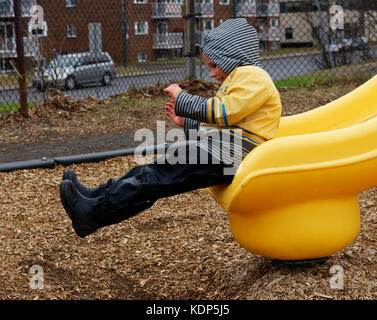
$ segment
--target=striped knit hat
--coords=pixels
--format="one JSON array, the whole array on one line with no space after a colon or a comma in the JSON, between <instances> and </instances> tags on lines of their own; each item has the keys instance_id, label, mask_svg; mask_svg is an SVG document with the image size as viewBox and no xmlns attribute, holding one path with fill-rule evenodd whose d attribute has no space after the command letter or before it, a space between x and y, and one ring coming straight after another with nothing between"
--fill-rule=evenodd
<instances>
[{"instance_id":1,"label":"striped knit hat","mask_svg":"<svg viewBox=\"0 0 377 320\"><path fill-rule=\"evenodd\" d=\"M240 66L251 65L261 67L259 52L259 41L256 29L249 24L245 18L235 18L227 20L209 33L204 40L201 46L201 50L217 65L227 74L229 74L236 68Z\"/></svg>"}]
</instances>

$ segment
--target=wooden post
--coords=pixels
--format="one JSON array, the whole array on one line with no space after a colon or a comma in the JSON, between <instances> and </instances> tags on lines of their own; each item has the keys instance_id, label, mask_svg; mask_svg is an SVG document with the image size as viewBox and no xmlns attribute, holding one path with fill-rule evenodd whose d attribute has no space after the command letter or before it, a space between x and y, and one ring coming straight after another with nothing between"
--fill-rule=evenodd
<instances>
[{"instance_id":1,"label":"wooden post","mask_svg":"<svg viewBox=\"0 0 377 320\"><path fill-rule=\"evenodd\" d=\"M19 88L20 102L20 112L23 116L27 117L29 116L27 102L26 76L25 67L24 45L23 38L23 28L22 13L21 0L14 0L14 14L15 18L14 22L15 28L16 46L17 54L17 68Z\"/></svg>"}]
</instances>

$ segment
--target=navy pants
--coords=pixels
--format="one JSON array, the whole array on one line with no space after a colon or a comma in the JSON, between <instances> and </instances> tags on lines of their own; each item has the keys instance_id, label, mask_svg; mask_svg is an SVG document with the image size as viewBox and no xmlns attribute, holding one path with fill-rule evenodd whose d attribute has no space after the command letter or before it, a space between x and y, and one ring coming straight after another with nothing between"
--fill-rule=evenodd
<instances>
[{"instance_id":1,"label":"navy pants","mask_svg":"<svg viewBox=\"0 0 377 320\"><path fill-rule=\"evenodd\" d=\"M169 152L163 156L148 164L135 167L122 177L117 179L111 179L107 182L106 195L106 199L113 209L119 210L131 216L136 214L152 206L157 199L171 196L191 191L196 189L231 183L234 175L228 173L224 175L224 169L232 166L213 158L210 150L201 148L196 143L194 144L187 142L177 147L174 152Z\"/></svg>"}]
</instances>

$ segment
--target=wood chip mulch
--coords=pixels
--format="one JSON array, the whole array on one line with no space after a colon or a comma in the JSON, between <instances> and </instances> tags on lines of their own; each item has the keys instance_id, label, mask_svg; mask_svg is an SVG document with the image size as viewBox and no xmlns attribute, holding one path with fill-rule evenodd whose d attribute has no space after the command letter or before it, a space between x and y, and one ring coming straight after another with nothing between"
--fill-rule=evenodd
<instances>
[{"instance_id":1,"label":"wood chip mulch","mask_svg":"<svg viewBox=\"0 0 377 320\"><path fill-rule=\"evenodd\" d=\"M59 186L64 168L58 167L52 170L22 170L9 173L0 173L1 214L0 227L0 252L1 266L0 299L377 299L376 227L377 219L377 188L360 194L361 218L361 230L356 240L346 248L332 256L325 263L302 266L291 266L250 253L235 242L229 229L227 215L209 196L204 189L169 198L160 199L153 207L122 223L104 228L83 239L76 236L59 199ZM132 157L121 157L98 163L94 163L71 166L77 173L82 182L93 187L112 177L118 177L137 164ZM330 287L331 269L335 264L344 269L344 289L334 289ZM33 275L30 271L33 265L42 266L44 274L44 289L34 290L29 286Z\"/></svg>"},{"instance_id":2,"label":"wood chip mulch","mask_svg":"<svg viewBox=\"0 0 377 320\"><path fill-rule=\"evenodd\" d=\"M61 204L59 194L59 184L65 168L59 166L54 169L21 170L8 173L0 173L0 277L0 299L241 299L285 299L289 300L316 299L377 299L377 260L376 256L377 188L360 193L361 228L357 238L348 247L332 256L322 264L311 264L304 266L290 266L278 261L255 255L245 250L234 240L230 231L227 214L209 196L205 190L199 190L173 197L158 200L153 207L124 222L101 229L84 239L77 237ZM97 163L91 163L71 166L84 184L93 187L113 177L120 177L138 163L131 157L120 157ZM285 115L303 112L314 106L322 105L351 90L351 87L345 87L336 93L333 88L308 95L307 91L298 89L288 96L291 89L281 89ZM33 278L32 267L37 265L43 268L43 289L31 289ZM331 287L333 266L344 271L344 287L338 290ZM28 120L30 130L51 130L49 126L56 118L47 118L46 122ZM14 138L16 130L8 129L8 125L16 127L17 121L10 119L10 123L3 124L2 133L7 133L9 138ZM59 122L59 130L69 127L68 123L74 123L73 131L84 124L74 117L70 122ZM105 123L106 117L93 120L94 127ZM144 97L154 93L149 91L136 93ZM111 118L109 123L117 125Z\"/></svg>"}]
</instances>

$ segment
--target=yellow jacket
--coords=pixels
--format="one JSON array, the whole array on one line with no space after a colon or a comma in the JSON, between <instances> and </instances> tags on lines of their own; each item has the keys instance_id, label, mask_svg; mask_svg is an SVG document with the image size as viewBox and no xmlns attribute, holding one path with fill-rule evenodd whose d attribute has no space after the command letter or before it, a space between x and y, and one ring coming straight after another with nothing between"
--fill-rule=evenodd
<instances>
[{"instance_id":1,"label":"yellow jacket","mask_svg":"<svg viewBox=\"0 0 377 320\"><path fill-rule=\"evenodd\" d=\"M282 108L281 104L280 95L268 73L259 67L249 65L235 68L227 77L218 91L215 97L207 99L191 95L182 91L176 99L175 111L178 116L182 116L186 118L184 127L187 135L189 129L198 129L200 137L204 137L209 133L216 131L233 135L235 134L235 129L242 129L242 140L253 144L254 146L274 137L280 121Z\"/></svg>"}]
</instances>

